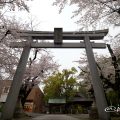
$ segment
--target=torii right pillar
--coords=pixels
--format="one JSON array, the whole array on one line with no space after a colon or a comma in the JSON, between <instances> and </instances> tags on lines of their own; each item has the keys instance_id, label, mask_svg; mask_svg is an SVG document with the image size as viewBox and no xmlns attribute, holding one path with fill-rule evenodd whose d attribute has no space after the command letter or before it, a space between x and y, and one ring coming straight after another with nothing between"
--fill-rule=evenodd
<instances>
[{"instance_id":1,"label":"torii right pillar","mask_svg":"<svg viewBox=\"0 0 120 120\"><path fill-rule=\"evenodd\" d=\"M97 66L95 61L94 56L92 49L92 47L90 41L89 36L85 36L84 40L85 44L86 52L88 60L90 70L92 78L92 82L95 96L97 108L98 108L99 120L111 120L110 115L111 114L107 112L106 113L104 109L109 106L107 106L107 103L103 87L101 80L99 76L98 69L97 71Z\"/></svg>"}]
</instances>

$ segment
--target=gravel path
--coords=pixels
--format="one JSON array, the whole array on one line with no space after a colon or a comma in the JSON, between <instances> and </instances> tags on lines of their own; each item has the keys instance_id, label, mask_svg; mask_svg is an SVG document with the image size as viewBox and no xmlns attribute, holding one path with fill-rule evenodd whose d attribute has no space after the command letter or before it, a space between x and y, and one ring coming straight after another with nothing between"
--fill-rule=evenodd
<instances>
[{"instance_id":1,"label":"gravel path","mask_svg":"<svg viewBox=\"0 0 120 120\"><path fill-rule=\"evenodd\" d=\"M37 116L39 117L32 118L32 120L81 120L67 115L44 115L42 116Z\"/></svg>"}]
</instances>

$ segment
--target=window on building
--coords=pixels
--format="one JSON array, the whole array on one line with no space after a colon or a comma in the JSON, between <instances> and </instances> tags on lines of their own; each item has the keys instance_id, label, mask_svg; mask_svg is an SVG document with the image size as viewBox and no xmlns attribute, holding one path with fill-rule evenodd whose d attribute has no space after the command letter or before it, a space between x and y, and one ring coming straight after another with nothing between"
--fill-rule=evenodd
<instances>
[{"instance_id":1,"label":"window on building","mask_svg":"<svg viewBox=\"0 0 120 120\"><path fill-rule=\"evenodd\" d=\"M3 93L8 93L10 88L9 86L5 87L4 86Z\"/></svg>"}]
</instances>

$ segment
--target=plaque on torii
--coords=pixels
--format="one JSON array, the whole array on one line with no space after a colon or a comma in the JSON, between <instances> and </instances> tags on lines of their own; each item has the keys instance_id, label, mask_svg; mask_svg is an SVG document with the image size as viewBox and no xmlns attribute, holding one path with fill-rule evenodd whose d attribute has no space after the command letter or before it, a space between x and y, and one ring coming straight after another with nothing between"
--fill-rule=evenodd
<instances>
[{"instance_id":1,"label":"plaque on torii","mask_svg":"<svg viewBox=\"0 0 120 120\"><path fill-rule=\"evenodd\" d=\"M14 116L13 115L19 92L22 82L22 81L26 66L30 51L31 48L85 48L89 64L91 76L92 76L92 82L95 96L97 108L98 108L99 119L102 120L110 120L110 114L104 111L104 110L107 106L107 102L105 96L104 91L101 80L100 79L96 64L93 53L92 49L95 48L99 49L106 48L106 47L105 43L99 43L91 42L91 40L96 40L94 41L101 40L105 37L104 36L108 33L108 30L89 31L75 32L64 32L63 33L62 28L56 28L55 27L54 32L40 31L18 31L17 34L18 38L22 38L27 40L26 41L20 42L14 42L10 43L10 47L15 48L23 48L23 51L17 68L14 76L13 81L11 86L10 91L8 95L7 100L4 106L2 116L5 119L10 119ZM37 42L37 40L54 40L54 42L53 43L47 42ZM71 40L82 40L82 41L78 43L72 42L73 43L68 42ZM70 40L66 43L64 43L63 39L64 40ZM12 33L15 33L11 31L12 35L15 35Z\"/></svg>"}]
</instances>

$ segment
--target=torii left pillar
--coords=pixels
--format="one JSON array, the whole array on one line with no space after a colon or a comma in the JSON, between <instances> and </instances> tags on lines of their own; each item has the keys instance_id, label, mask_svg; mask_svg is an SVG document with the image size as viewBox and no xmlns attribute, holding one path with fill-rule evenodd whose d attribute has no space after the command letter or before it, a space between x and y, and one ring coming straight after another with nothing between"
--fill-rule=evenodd
<instances>
[{"instance_id":1,"label":"torii left pillar","mask_svg":"<svg viewBox=\"0 0 120 120\"><path fill-rule=\"evenodd\" d=\"M14 112L16 105L20 89L22 82L23 77L25 72L26 66L30 51L30 44L26 46L23 48L23 50L18 66L15 73L11 87L5 104L3 107L2 118L2 120L11 120L13 117ZM32 41L31 37L30 40L31 41Z\"/></svg>"}]
</instances>

